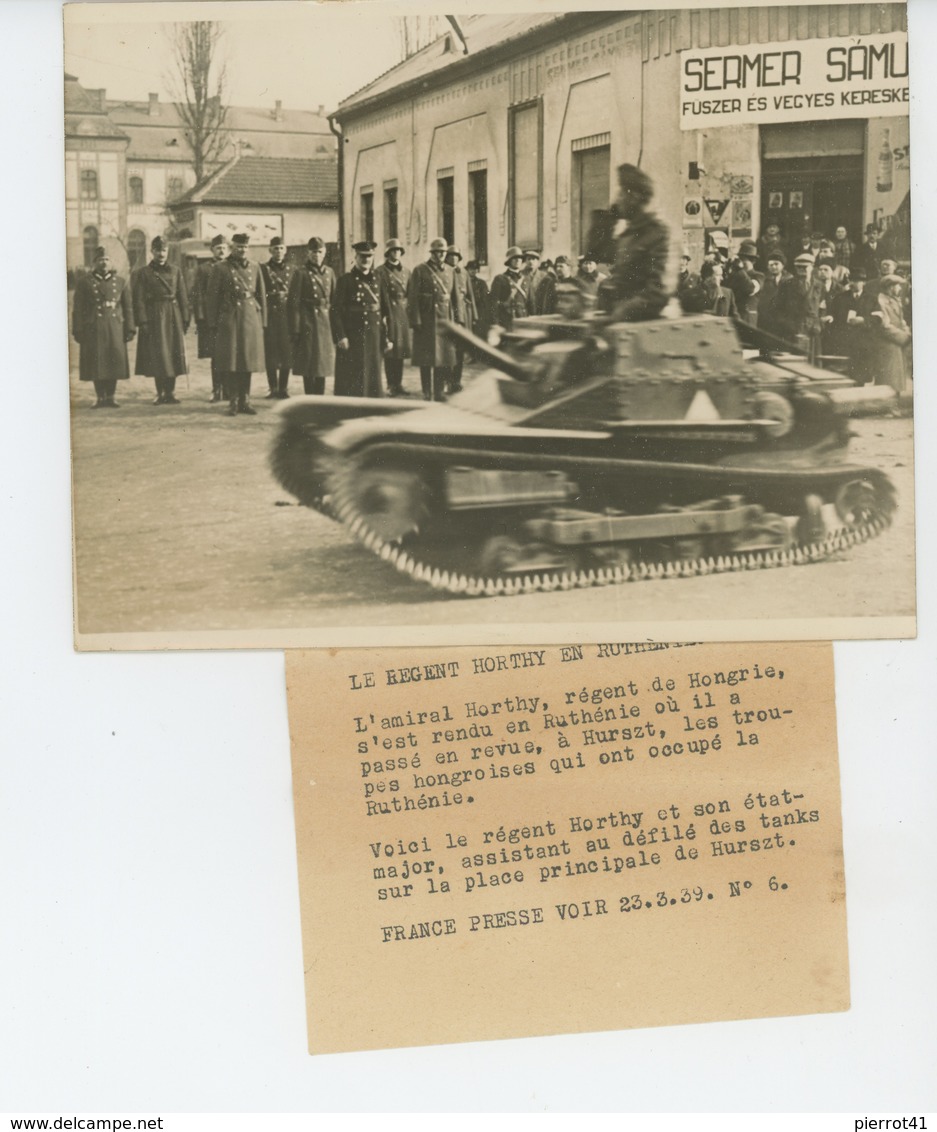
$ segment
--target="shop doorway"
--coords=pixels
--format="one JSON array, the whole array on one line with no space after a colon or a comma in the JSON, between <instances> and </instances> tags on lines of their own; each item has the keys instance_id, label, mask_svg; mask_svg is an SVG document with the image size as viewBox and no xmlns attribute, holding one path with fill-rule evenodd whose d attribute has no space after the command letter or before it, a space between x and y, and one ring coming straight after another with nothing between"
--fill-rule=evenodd
<instances>
[{"instance_id":1,"label":"shop doorway","mask_svg":"<svg viewBox=\"0 0 937 1132\"><path fill-rule=\"evenodd\" d=\"M762 127L762 161L760 231L771 223L779 224L786 248L795 248L803 231L832 238L837 227L844 226L853 242L859 244L862 237L864 146L865 123L858 120L826 123L788 123Z\"/></svg>"},{"instance_id":2,"label":"shop doorway","mask_svg":"<svg viewBox=\"0 0 937 1132\"><path fill-rule=\"evenodd\" d=\"M588 148L577 148L578 143L574 142L572 169L572 210L573 214L572 253L578 256L585 252L585 244L591 225L592 215L595 210L605 210L609 208L611 188L611 154L610 145L592 145Z\"/></svg>"}]
</instances>

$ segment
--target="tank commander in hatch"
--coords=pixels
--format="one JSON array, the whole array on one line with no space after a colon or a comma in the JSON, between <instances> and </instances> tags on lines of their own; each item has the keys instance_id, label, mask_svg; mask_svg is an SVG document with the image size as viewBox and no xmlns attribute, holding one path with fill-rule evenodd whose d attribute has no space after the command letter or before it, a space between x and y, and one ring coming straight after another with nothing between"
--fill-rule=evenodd
<instances>
[{"instance_id":1,"label":"tank commander in hatch","mask_svg":"<svg viewBox=\"0 0 937 1132\"><path fill-rule=\"evenodd\" d=\"M598 307L614 321L634 321L659 317L670 296L664 285L669 249L669 231L648 208L653 194L652 182L646 173L630 163L618 167L619 194L611 209L612 215L625 224L621 232L616 224L614 239L614 257L609 278L600 286Z\"/></svg>"}]
</instances>

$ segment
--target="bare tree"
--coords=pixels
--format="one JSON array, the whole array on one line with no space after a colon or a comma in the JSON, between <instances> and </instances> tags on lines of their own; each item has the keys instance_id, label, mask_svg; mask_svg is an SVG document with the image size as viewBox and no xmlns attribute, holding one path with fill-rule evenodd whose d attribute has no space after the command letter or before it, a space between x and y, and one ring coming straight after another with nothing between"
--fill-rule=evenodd
<instances>
[{"instance_id":1,"label":"bare tree","mask_svg":"<svg viewBox=\"0 0 937 1132\"><path fill-rule=\"evenodd\" d=\"M184 127L184 134L192 153L192 162L198 182L218 164L227 143L226 65L221 48L223 33L221 24L207 21L174 24L169 33L174 68L166 80Z\"/></svg>"}]
</instances>

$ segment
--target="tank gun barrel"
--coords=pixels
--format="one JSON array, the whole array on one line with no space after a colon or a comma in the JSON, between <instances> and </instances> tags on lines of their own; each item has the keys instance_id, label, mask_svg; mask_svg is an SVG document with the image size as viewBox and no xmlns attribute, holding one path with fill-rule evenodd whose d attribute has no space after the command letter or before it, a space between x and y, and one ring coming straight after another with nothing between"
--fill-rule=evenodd
<instances>
[{"instance_id":1,"label":"tank gun barrel","mask_svg":"<svg viewBox=\"0 0 937 1132\"><path fill-rule=\"evenodd\" d=\"M537 367L520 361L486 342L459 324L451 322L442 322L442 330L451 339L470 349L478 356L484 359L489 365L510 376L521 381L530 381L538 375Z\"/></svg>"}]
</instances>

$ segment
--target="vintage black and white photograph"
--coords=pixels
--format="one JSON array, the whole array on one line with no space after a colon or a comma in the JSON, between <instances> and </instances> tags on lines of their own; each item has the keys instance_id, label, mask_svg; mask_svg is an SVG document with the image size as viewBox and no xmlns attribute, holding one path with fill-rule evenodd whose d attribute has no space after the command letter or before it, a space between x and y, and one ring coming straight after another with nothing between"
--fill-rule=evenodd
<instances>
[{"instance_id":1,"label":"vintage black and white photograph","mask_svg":"<svg viewBox=\"0 0 937 1132\"><path fill-rule=\"evenodd\" d=\"M915 628L910 116L907 5L900 3L618 7L589 11L517 7L506 12L350 2L339 4L69 4L65 6L65 191L73 481L76 643L80 649L912 636Z\"/></svg>"}]
</instances>

